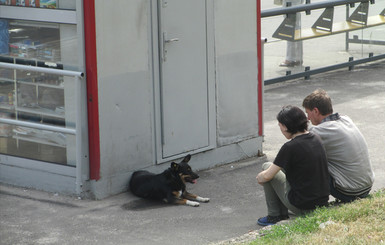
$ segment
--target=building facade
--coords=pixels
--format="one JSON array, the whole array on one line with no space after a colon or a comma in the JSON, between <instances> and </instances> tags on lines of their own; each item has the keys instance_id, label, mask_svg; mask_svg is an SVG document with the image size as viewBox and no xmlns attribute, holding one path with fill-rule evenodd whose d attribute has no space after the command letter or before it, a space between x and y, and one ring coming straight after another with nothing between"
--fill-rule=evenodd
<instances>
[{"instance_id":1,"label":"building facade","mask_svg":"<svg viewBox=\"0 0 385 245\"><path fill-rule=\"evenodd\" d=\"M237 1L227 0L125 0L110 1L78 0L30 1L0 1L0 182L58 192L103 198L127 190L128 181L133 171L143 168L157 173L168 167L170 162L192 153L191 166L195 169L203 169L254 156L262 152L262 85L258 37L257 9L258 3L254 0Z\"/></svg>"}]
</instances>

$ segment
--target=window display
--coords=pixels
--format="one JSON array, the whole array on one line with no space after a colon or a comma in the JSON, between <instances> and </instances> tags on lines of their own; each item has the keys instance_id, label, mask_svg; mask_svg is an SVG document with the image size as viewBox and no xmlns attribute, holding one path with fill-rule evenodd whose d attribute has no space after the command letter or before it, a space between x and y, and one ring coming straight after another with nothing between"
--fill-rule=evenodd
<instances>
[{"instance_id":1,"label":"window display","mask_svg":"<svg viewBox=\"0 0 385 245\"><path fill-rule=\"evenodd\" d=\"M73 99L75 84L72 78L59 75L19 70L0 68L0 117L17 120L71 128L75 128L75 120L74 116L75 106ZM62 69L66 64L73 67L73 62L77 62L76 48L77 38L75 25L38 22L33 22L18 20L0 19L0 62L7 63L55 69ZM4 154L60 164L70 165L74 164L70 158L68 148L75 145L73 136L66 135L61 133L13 125L0 124L0 154Z\"/></svg>"},{"instance_id":2,"label":"window display","mask_svg":"<svg viewBox=\"0 0 385 245\"><path fill-rule=\"evenodd\" d=\"M44 8L57 9L55 8L66 9L75 9L75 0L0 0L0 5L7 5L14 6L27 7Z\"/></svg>"}]
</instances>

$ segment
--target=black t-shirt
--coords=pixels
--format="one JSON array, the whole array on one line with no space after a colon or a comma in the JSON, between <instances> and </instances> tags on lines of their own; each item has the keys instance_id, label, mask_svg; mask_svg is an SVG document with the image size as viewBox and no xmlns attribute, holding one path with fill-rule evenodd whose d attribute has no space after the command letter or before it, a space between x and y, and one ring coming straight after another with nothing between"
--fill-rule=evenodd
<instances>
[{"instance_id":1,"label":"black t-shirt","mask_svg":"<svg viewBox=\"0 0 385 245\"><path fill-rule=\"evenodd\" d=\"M330 192L329 187L329 177L325 150L322 144L319 136L312 133L300 135L285 143L281 148L275 159L274 164L284 169L287 180L291 187L288 197L291 204L301 209L313 209L318 206L323 206L327 204Z\"/></svg>"}]
</instances>

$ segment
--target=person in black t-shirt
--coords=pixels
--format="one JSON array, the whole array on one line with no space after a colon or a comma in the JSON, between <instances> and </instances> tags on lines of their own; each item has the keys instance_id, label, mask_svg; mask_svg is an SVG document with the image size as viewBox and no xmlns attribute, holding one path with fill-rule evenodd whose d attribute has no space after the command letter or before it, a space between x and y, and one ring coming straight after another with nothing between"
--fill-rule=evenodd
<instances>
[{"instance_id":1,"label":"person in black t-shirt","mask_svg":"<svg viewBox=\"0 0 385 245\"><path fill-rule=\"evenodd\" d=\"M262 167L263 171L259 173L256 177L258 181L264 188L268 212L267 216L258 219L258 224L263 226L272 225L282 220L289 218L288 211L289 210L296 214L303 214L320 206L327 206L330 192L329 187L329 177L325 150L318 135L307 131L308 125L308 121L306 115L300 108L293 106L285 106L277 115L278 124L283 135L290 140L283 145L277 155L273 163L269 162L264 163Z\"/></svg>"}]
</instances>

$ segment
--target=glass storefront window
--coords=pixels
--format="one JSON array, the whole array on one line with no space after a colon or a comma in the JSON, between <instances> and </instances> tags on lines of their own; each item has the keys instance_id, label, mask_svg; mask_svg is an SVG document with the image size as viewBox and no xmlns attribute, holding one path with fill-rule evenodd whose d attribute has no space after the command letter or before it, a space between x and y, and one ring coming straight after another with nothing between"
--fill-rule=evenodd
<instances>
[{"instance_id":1,"label":"glass storefront window","mask_svg":"<svg viewBox=\"0 0 385 245\"><path fill-rule=\"evenodd\" d=\"M44 8L57 9L68 9L75 10L76 8L76 0L0 0L0 5L6 5L22 7Z\"/></svg>"},{"instance_id":2,"label":"glass storefront window","mask_svg":"<svg viewBox=\"0 0 385 245\"><path fill-rule=\"evenodd\" d=\"M75 93L74 88L75 81L71 78L38 72L17 71L10 69L0 69L0 117L22 121L75 129L75 119L73 115L75 111L74 96ZM0 153L15 156L61 164L70 165L74 164L73 159L66 158L71 147L75 145L75 138L71 135L50 131L36 129L20 126L5 124L0 124Z\"/></svg>"},{"instance_id":3,"label":"glass storefront window","mask_svg":"<svg viewBox=\"0 0 385 245\"><path fill-rule=\"evenodd\" d=\"M23 121L70 128L75 128L75 78L37 72L0 68L0 117ZM0 62L56 69L67 69L76 66L79 60L78 53L78 45L76 25L5 19L0 19ZM75 165L74 155L75 136L49 131L35 129L14 125L0 124L0 154L3 154L66 165Z\"/></svg>"},{"instance_id":4,"label":"glass storefront window","mask_svg":"<svg viewBox=\"0 0 385 245\"><path fill-rule=\"evenodd\" d=\"M70 66L78 63L77 40L76 26L74 25L39 22L32 21L0 19L0 55L29 60L43 61L48 63L59 63Z\"/></svg>"}]
</instances>

